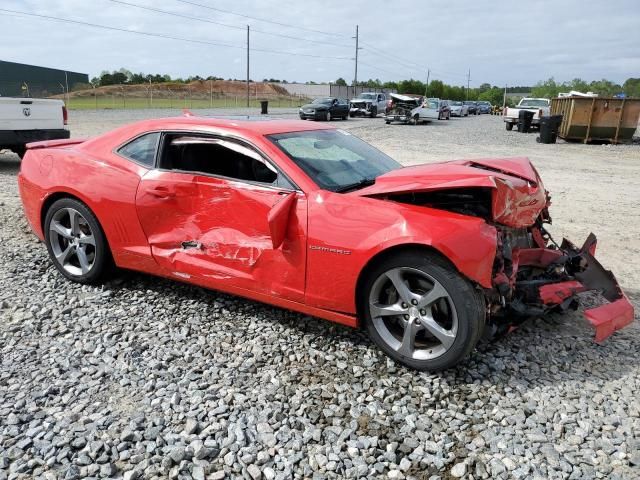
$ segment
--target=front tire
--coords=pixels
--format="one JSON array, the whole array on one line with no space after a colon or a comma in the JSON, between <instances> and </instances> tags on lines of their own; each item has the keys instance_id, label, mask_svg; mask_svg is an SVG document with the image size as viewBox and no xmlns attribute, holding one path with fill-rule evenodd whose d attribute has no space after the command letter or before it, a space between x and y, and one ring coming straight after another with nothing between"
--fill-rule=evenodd
<instances>
[{"instance_id":1,"label":"front tire","mask_svg":"<svg viewBox=\"0 0 640 480\"><path fill-rule=\"evenodd\" d=\"M386 259L371 270L365 280L359 304L364 323L371 338L386 354L396 361L414 369L434 371L449 368L457 364L470 354L483 333L485 318L484 301L473 285L444 260L434 255L415 252L400 254Z\"/></svg>"},{"instance_id":2,"label":"front tire","mask_svg":"<svg viewBox=\"0 0 640 480\"><path fill-rule=\"evenodd\" d=\"M54 202L48 210L45 218L44 227L45 241L49 255L55 267L67 278L72 281L85 284L96 283L107 273L111 265L111 257L107 241L96 217L86 205L76 199L64 198Z\"/></svg>"},{"instance_id":3,"label":"front tire","mask_svg":"<svg viewBox=\"0 0 640 480\"><path fill-rule=\"evenodd\" d=\"M370 114L371 118L373 118L377 117L377 107L372 107Z\"/></svg>"},{"instance_id":4,"label":"front tire","mask_svg":"<svg viewBox=\"0 0 640 480\"><path fill-rule=\"evenodd\" d=\"M330 111L327 111L325 115L325 121L331 121L332 118L331 113Z\"/></svg>"},{"instance_id":5,"label":"front tire","mask_svg":"<svg viewBox=\"0 0 640 480\"><path fill-rule=\"evenodd\" d=\"M513 129L514 124L509 122L505 122L505 126L507 131L512 131Z\"/></svg>"}]
</instances>

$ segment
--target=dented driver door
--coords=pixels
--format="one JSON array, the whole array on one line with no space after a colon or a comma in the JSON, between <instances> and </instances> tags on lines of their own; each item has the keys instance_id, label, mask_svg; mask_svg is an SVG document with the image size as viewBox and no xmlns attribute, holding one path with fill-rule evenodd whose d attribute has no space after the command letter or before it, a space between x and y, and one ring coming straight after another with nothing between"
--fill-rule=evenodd
<instances>
[{"instance_id":1,"label":"dented driver door","mask_svg":"<svg viewBox=\"0 0 640 480\"><path fill-rule=\"evenodd\" d=\"M254 291L295 301L303 301L306 257L307 202L303 194L279 188L212 176L161 171L148 172L139 187L137 201L140 220L147 235L153 256L159 265L173 275L218 289L242 294L241 290ZM290 195L296 196L283 223L284 231L280 246L274 247L268 218L273 208Z\"/></svg>"}]
</instances>

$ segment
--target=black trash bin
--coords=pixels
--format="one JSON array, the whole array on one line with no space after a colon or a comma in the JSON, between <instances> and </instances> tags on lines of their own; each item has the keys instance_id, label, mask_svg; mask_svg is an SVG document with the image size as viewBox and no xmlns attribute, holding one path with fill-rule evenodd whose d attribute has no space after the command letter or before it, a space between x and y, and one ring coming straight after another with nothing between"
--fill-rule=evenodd
<instances>
[{"instance_id":1,"label":"black trash bin","mask_svg":"<svg viewBox=\"0 0 640 480\"><path fill-rule=\"evenodd\" d=\"M538 139L539 143L549 144L556 143L557 135L562 121L563 115L554 115L552 116L545 116L540 118L540 135Z\"/></svg>"},{"instance_id":2,"label":"black trash bin","mask_svg":"<svg viewBox=\"0 0 640 480\"><path fill-rule=\"evenodd\" d=\"M268 114L268 101L264 100L260 102L261 106L261 114Z\"/></svg>"},{"instance_id":3,"label":"black trash bin","mask_svg":"<svg viewBox=\"0 0 640 480\"><path fill-rule=\"evenodd\" d=\"M518 132L523 133L529 133L534 115L534 112L526 110L519 110L518 127Z\"/></svg>"}]
</instances>

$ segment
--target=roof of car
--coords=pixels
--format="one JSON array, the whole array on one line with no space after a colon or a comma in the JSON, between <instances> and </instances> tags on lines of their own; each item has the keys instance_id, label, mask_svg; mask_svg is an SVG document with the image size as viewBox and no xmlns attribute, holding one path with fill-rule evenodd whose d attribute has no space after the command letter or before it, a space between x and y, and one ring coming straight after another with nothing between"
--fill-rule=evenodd
<instances>
[{"instance_id":1,"label":"roof of car","mask_svg":"<svg viewBox=\"0 0 640 480\"><path fill-rule=\"evenodd\" d=\"M211 117L191 115L172 117L144 120L129 126L135 126L141 129L157 130L188 127L196 129L221 128L254 133L265 135L298 131L308 131L335 128L324 124L292 119L278 119L262 116L227 116Z\"/></svg>"}]
</instances>

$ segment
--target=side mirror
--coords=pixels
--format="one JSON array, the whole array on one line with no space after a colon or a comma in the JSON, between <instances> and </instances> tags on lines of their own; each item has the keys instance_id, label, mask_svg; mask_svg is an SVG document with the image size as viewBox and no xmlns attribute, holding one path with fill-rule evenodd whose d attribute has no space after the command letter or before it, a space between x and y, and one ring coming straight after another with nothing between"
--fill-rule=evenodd
<instances>
[{"instance_id":1,"label":"side mirror","mask_svg":"<svg viewBox=\"0 0 640 480\"><path fill-rule=\"evenodd\" d=\"M296 199L296 192L290 192L280 199L271 209L268 214L268 222L272 244L274 250L278 249L282 244L285 239L291 210Z\"/></svg>"}]
</instances>

